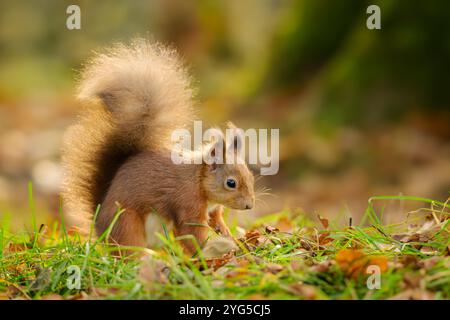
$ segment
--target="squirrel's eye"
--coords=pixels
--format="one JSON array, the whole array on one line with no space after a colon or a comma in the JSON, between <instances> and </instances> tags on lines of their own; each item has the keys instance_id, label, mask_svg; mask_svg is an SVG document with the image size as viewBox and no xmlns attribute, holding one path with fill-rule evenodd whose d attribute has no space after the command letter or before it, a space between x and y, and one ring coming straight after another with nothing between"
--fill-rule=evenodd
<instances>
[{"instance_id":1,"label":"squirrel's eye","mask_svg":"<svg viewBox=\"0 0 450 320\"><path fill-rule=\"evenodd\" d=\"M235 189L236 187L236 181L234 179L230 178L229 177L226 181L226 186L231 189Z\"/></svg>"}]
</instances>

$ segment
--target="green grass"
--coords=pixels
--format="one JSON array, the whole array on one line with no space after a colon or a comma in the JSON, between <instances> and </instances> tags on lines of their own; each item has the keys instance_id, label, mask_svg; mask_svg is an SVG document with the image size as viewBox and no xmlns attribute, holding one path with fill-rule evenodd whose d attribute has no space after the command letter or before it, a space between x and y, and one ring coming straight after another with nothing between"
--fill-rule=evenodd
<instances>
[{"instance_id":1,"label":"green grass","mask_svg":"<svg viewBox=\"0 0 450 320\"><path fill-rule=\"evenodd\" d=\"M30 201L34 231L12 234L5 223L0 229L0 298L32 299L49 298L82 299L387 299L392 297L450 299L449 206L445 203L422 198L404 197L372 197L360 226L343 226L331 220L328 229L318 221L312 221L295 212L282 212L257 219L247 230L252 230L258 241L248 233L238 241L239 249L222 257L206 259L201 251L193 257L185 256L178 240L169 232L159 236L163 245L160 249L126 248L137 252L130 258L114 258L110 251L118 249L103 242L104 236L95 240L91 237L81 238L78 234L70 232L57 222L49 226L40 225L36 219L30 185ZM417 201L430 205L412 215L407 223L384 226L380 220L380 213L375 210L375 202L384 202L388 200ZM382 273L380 289L368 290L366 267L380 260L380 267L387 261L387 269ZM74 275L68 271L70 266L77 266L81 275L80 288L69 288L67 283ZM408 231L407 226L413 222L417 224L417 228L428 225L424 232ZM292 230L285 232L266 226L280 226L288 224Z\"/></svg>"}]
</instances>

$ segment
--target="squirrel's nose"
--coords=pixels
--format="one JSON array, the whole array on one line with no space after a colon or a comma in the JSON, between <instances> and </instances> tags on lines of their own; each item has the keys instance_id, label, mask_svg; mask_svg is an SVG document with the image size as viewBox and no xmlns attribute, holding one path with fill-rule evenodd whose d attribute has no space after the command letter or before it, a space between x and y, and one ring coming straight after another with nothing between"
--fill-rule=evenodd
<instances>
[{"instance_id":1,"label":"squirrel's nose","mask_svg":"<svg viewBox=\"0 0 450 320\"><path fill-rule=\"evenodd\" d=\"M246 210L248 210L253 208L253 203L249 203L251 204L246 204L246 208L245 206Z\"/></svg>"}]
</instances>

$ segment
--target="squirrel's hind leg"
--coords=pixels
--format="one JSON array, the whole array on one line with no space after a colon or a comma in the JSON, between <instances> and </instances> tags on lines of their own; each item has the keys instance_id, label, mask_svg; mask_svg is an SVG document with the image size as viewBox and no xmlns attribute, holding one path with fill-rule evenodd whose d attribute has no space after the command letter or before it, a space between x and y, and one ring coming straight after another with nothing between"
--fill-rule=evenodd
<instances>
[{"instance_id":1,"label":"squirrel's hind leg","mask_svg":"<svg viewBox=\"0 0 450 320\"><path fill-rule=\"evenodd\" d=\"M135 211L131 209L125 209L120 216L112 228L108 241L113 244L117 244L123 246L147 247L145 232L145 219ZM110 216L100 213L98 218L97 229L99 233L105 231L112 221L114 216ZM125 254L130 254L134 252L133 250L126 250Z\"/></svg>"},{"instance_id":2,"label":"squirrel's hind leg","mask_svg":"<svg viewBox=\"0 0 450 320\"><path fill-rule=\"evenodd\" d=\"M206 242L208 234L208 219L205 211L205 214L199 217L188 219L181 221L175 224L174 232L176 237L188 235L192 235L200 248L204 246ZM183 239L182 243L187 253L192 254L196 252L197 248L195 244L194 239Z\"/></svg>"}]
</instances>

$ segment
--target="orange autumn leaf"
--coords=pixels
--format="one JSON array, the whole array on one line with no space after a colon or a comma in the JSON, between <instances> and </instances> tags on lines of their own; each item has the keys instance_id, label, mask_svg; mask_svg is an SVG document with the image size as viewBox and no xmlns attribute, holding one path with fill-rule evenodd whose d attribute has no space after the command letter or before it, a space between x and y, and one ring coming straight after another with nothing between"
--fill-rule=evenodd
<instances>
[{"instance_id":1,"label":"orange autumn leaf","mask_svg":"<svg viewBox=\"0 0 450 320\"><path fill-rule=\"evenodd\" d=\"M368 267L372 265L377 265L380 269L381 272L385 272L387 269L387 258L384 256L369 256L365 254L361 251L356 249L341 249L336 255L335 259L337 263L341 269L347 276L352 278L356 278L361 275L365 275Z\"/></svg>"},{"instance_id":2,"label":"orange autumn leaf","mask_svg":"<svg viewBox=\"0 0 450 320\"><path fill-rule=\"evenodd\" d=\"M330 243L333 239L329 237L330 235L330 233L328 232L321 232L319 235L318 241L320 245L324 245Z\"/></svg>"},{"instance_id":3,"label":"orange autumn leaf","mask_svg":"<svg viewBox=\"0 0 450 320\"><path fill-rule=\"evenodd\" d=\"M244 237L244 242L253 246L257 246L260 244L259 239L261 237L261 233L257 230L256 229L248 231L247 232Z\"/></svg>"},{"instance_id":4,"label":"orange autumn leaf","mask_svg":"<svg viewBox=\"0 0 450 320\"><path fill-rule=\"evenodd\" d=\"M234 251L231 251L231 252L224 254L222 257L218 258L207 259L206 262L207 267L214 270L214 271L218 269L230 261L234 256Z\"/></svg>"},{"instance_id":5,"label":"orange autumn leaf","mask_svg":"<svg viewBox=\"0 0 450 320\"><path fill-rule=\"evenodd\" d=\"M382 273L387 271L388 263L387 258L384 256L372 256L369 261L369 265L377 265Z\"/></svg>"}]
</instances>

